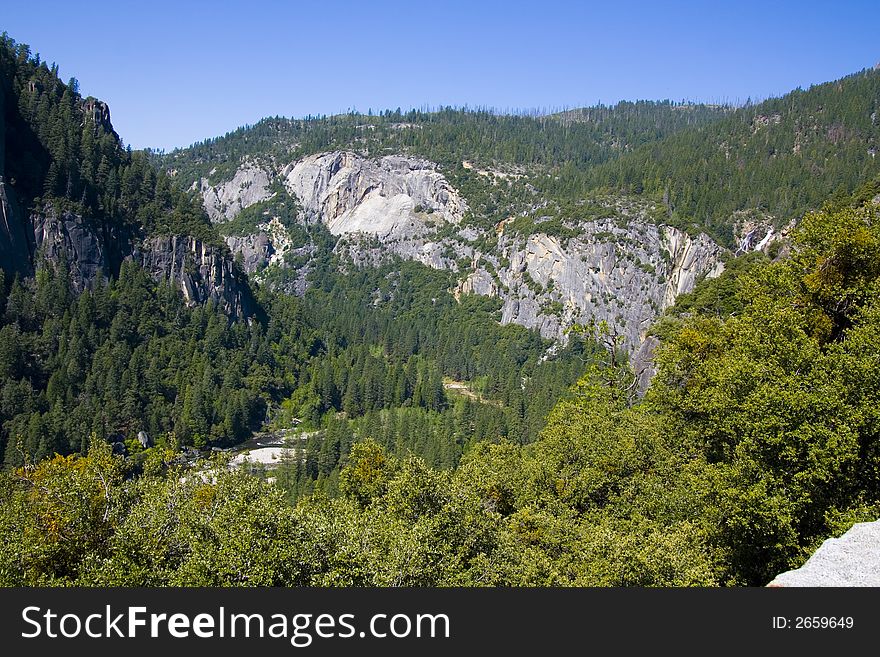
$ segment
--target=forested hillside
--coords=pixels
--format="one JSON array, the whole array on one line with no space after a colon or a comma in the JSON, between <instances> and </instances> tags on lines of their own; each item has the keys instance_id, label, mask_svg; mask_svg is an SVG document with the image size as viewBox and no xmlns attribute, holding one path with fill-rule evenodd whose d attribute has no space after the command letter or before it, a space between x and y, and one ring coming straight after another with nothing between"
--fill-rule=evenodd
<instances>
[{"instance_id":1,"label":"forested hillside","mask_svg":"<svg viewBox=\"0 0 880 657\"><path fill-rule=\"evenodd\" d=\"M453 466L467 444L485 437L507 436L519 443L533 440L554 400L576 379L590 355L577 340L555 358L540 362L548 344L524 328L497 326L491 305L474 301L460 306L447 291L444 277L412 263L402 267L403 275L390 276L393 267L352 277L335 276L302 300L267 294L263 299L268 319L263 323L232 322L215 307L187 308L176 291L154 283L136 266L126 262L118 279L72 297L63 270L45 267L33 282L14 282L1 299L6 309L0 331L0 363L3 434L7 468L27 460L85 450L91 434L127 441L129 449L139 449L134 437L141 429L167 447L224 447L246 439L272 413L285 412L278 422L299 418L318 430L329 423L340 427L323 451L335 455L298 475L297 487L332 473L355 436L355 419L367 414L366 422L377 422L380 409L408 408L411 419L438 424L434 431L388 438L387 445L425 455L433 465ZM497 405L447 397L442 377L482 382L484 394ZM372 307L355 301L375 294L385 301Z\"/></svg>"},{"instance_id":2,"label":"forested hillside","mask_svg":"<svg viewBox=\"0 0 880 657\"><path fill-rule=\"evenodd\" d=\"M802 560L827 536L880 513L880 179L875 161L879 72L873 70L741 109L643 101L535 117L460 110L269 120L171 154L130 152L112 129L108 108L4 35L0 44L0 198L4 223L0 232L0 585L157 586L597 586L761 585ZM332 234L328 221L358 209L337 204L340 193L365 197L381 187L379 221L397 198L403 232ZM601 296L607 317L569 323L554 340L502 318L503 310L563 317L578 293ZM741 218L795 226L779 241L736 258L698 230L730 243ZM645 392L624 348L624 313L638 337L653 336L656 374ZM255 234L274 221L288 250L249 277L227 239L249 240L250 253L279 256ZM273 467L240 467L228 452L257 435L287 438ZM243 165L250 167L233 194L239 213L217 205L213 226L200 193L224 194ZM350 178L305 209L306 192L327 182L345 164ZM636 313L608 289L643 299ZM257 179L262 188L247 208L241 201ZM413 252L442 266L429 267L404 256ZM312 156L293 183L283 176Z\"/></svg>"},{"instance_id":3,"label":"forested hillside","mask_svg":"<svg viewBox=\"0 0 880 657\"><path fill-rule=\"evenodd\" d=\"M728 108L686 103L639 101L597 107L545 117L506 115L484 110L442 108L436 111L385 110L377 114L351 114L293 119L275 117L170 153L162 160L189 179L211 175L219 178L247 156L282 156L292 159L315 153L351 148L376 156L389 152L410 151L414 154L453 167L465 159L484 166L503 163L510 165L555 167L566 164L584 167L600 164L643 144L658 140L684 128L709 124L730 113Z\"/></svg>"},{"instance_id":4,"label":"forested hillside","mask_svg":"<svg viewBox=\"0 0 880 657\"><path fill-rule=\"evenodd\" d=\"M595 170L589 177L589 185L663 196L672 214L706 228L730 245L733 235L732 215L738 211L756 210L769 217L779 226L800 218L807 210L819 208L830 197L846 198L863 182L880 173L880 113L880 69L865 70L842 79L794 91L779 98L741 107L713 124L678 133L661 142L649 144Z\"/></svg>"},{"instance_id":5,"label":"forested hillside","mask_svg":"<svg viewBox=\"0 0 880 657\"><path fill-rule=\"evenodd\" d=\"M880 237L876 204L809 215L796 236L796 250L789 260L755 265L732 285L739 311L726 317L707 307L679 318L658 355L660 371L645 400L633 402L613 368L592 369L553 410L539 441L523 447L505 439L475 443L455 471L433 469L417 456L395 456L372 440L355 443L338 478L340 498L310 497L291 509L279 488L217 463L200 477L175 465L172 454L153 447L139 476L131 477L131 463L110 453L103 440L94 439L88 455L46 460L2 475L0 580L5 584L162 585L672 585L765 584L776 573L799 563L823 538L880 512L878 419L880 376L876 363L880 341Z\"/></svg>"},{"instance_id":6,"label":"forested hillside","mask_svg":"<svg viewBox=\"0 0 880 657\"><path fill-rule=\"evenodd\" d=\"M135 437L143 430L161 448L222 448L242 442L255 431L297 421L316 436L306 447L302 466L285 479L294 498L318 485L335 494L339 465L352 442L382 426L384 444L400 454L415 452L439 467L454 467L467 445L487 437L506 436L517 442L533 441L553 403L579 375L593 354L577 339L553 357L548 357L549 341L519 327L499 327L496 304L475 298L456 303L449 275L411 263L391 263L382 268L342 273L332 252L334 240L324 229L312 228L313 238L322 243L311 293L301 300L265 288L257 293L257 311L251 316L231 316L215 303L194 304L174 281L157 281L130 256L117 263L118 270L100 271L79 291L72 288L71 264L64 253L51 258L30 241L32 276L25 277L5 260L0 282L0 444L7 469L57 454L84 453L93 434L135 454L143 448ZM50 68L7 39L3 44L5 83L26 113L6 107L6 170L19 201L33 217L49 206L75 212L76 222L94 226L97 233L145 238L165 233L195 235L203 242L223 244L194 195L177 187L142 154L122 150L116 134L97 125L85 109L101 102L77 97L74 81L65 86ZM446 392L444 378L467 382L486 402ZM34 150L46 158L28 164L23 134L35 136ZM34 219L18 218L31 230ZM97 130L99 147L89 145Z\"/></svg>"},{"instance_id":7,"label":"forested hillside","mask_svg":"<svg viewBox=\"0 0 880 657\"><path fill-rule=\"evenodd\" d=\"M82 99L75 78L65 84L58 77L58 67L32 57L27 46L16 43L4 35L0 44L0 76L3 88L3 130L5 138L5 156L0 173L26 213L40 212L50 205L58 212L69 209L89 219L100 230L123 238L130 232L136 234L179 233L217 239L200 206L191 196L173 187L165 174L150 165L145 154L124 149L110 122L109 111L104 103L92 97Z\"/></svg>"},{"instance_id":8,"label":"forested hillside","mask_svg":"<svg viewBox=\"0 0 880 657\"><path fill-rule=\"evenodd\" d=\"M376 115L353 114L292 120L276 117L166 155L159 161L188 180L227 178L244 157L279 157L288 161L316 152L351 149L373 156L402 151L437 162L458 181L462 161L514 171L547 198L568 207L582 198L608 192L647 195L666 204L665 222L705 230L728 246L732 245L737 211L784 225L836 195L845 199L862 182L880 173L877 151L880 146L880 70L865 70L842 79L737 108L644 101L570 111L550 116L502 116L490 112L446 109L435 112L386 111Z\"/></svg>"}]
</instances>

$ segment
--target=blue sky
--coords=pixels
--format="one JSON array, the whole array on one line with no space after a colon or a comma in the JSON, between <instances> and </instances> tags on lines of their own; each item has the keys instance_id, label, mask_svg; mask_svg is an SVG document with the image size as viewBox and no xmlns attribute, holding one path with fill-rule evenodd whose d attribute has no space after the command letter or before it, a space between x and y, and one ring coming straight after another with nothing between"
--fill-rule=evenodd
<instances>
[{"instance_id":1,"label":"blue sky","mask_svg":"<svg viewBox=\"0 0 880 657\"><path fill-rule=\"evenodd\" d=\"M82 92L108 101L116 129L131 146L169 149L220 134L270 115L300 116L358 110L446 105L490 106L497 108L573 107L623 99L680 99L735 102L781 94L795 87L831 80L872 65L880 59L877 0L838 1L634 2L623 0L599 2L394 1L386 0L287 2L235 1L63 2L8 2L0 15L0 29L59 67L62 78L77 77Z\"/></svg>"}]
</instances>

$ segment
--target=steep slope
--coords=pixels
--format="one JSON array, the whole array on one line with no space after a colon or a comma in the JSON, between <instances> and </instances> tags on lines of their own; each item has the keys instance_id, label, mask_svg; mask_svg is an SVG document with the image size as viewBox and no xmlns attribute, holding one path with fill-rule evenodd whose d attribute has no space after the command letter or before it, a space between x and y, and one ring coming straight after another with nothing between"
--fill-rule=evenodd
<instances>
[{"instance_id":1,"label":"steep slope","mask_svg":"<svg viewBox=\"0 0 880 657\"><path fill-rule=\"evenodd\" d=\"M309 218L314 217L325 223L332 234L339 235L359 232L384 237L414 237L424 234L428 228L425 213L437 213L430 223L460 221L468 206L432 163L399 156L386 156L374 161L359 157L351 152L312 155L294 163L286 174L282 172L286 189L300 201Z\"/></svg>"},{"instance_id":2,"label":"steep slope","mask_svg":"<svg viewBox=\"0 0 880 657\"><path fill-rule=\"evenodd\" d=\"M6 87L5 80L0 81L0 116L5 117L0 127L0 221L0 262L4 263L4 269L14 272L23 272L27 270L29 262L25 256L28 246L27 239L20 216L21 211L18 207L14 192L7 183L5 170L6 152L6 128L5 124L6 108Z\"/></svg>"},{"instance_id":3,"label":"steep slope","mask_svg":"<svg viewBox=\"0 0 880 657\"><path fill-rule=\"evenodd\" d=\"M506 116L454 110L308 118L300 121L276 117L163 157L164 166L200 191L214 221L232 222L248 207L259 208L264 218L226 239L252 273L276 265L308 272L316 252L313 242L285 235L292 225L322 224L337 238L335 254L358 265L376 265L393 254L458 273L457 293L498 296L503 302L503 320L538 329L544 336L565 339L567 327L592 320L607 322L632 353L638 349L652 320L700 277L718 274L727 255L778 249L801 214L836 193L843 194L880 172L876 157L880 72L864 71L841 80L736 109L662 103L623 103L611 108L585 108L543 117ZM273 225L277 213L265 206L283 190L298 210ZM408 188L395 168L432 173L425 189ZM305 290L307 276L300 273L289 289ZM293 243L297 256L285 257Z\"/></svg>"},{"instance_id":4,"label":"steep slope","mask_svg":"<svg viewBox=\"0 0 880 657\"><path fill-rule=\"evenodd\" d=\"M504 301L502 320L538 329L545 337L562 337L573 324L606 322L614 333L624 339L624 345L630 352L639 347L655 317L671 304L678 295L691 290L698 277L715 275L723 269L721 258L723 250L703 234L693 238L675 228L657 225L645 220L644 209L629 204L620 211L634 213L623 221L615 217L572 224L579 235L567 240L539 232L527 236L515 235L499 239L499 256L478 256L475 268L460 285L460 291L500 295ZM499 283L493 287L493 263Z\"/></svg>"},{"instance_id":5,"label":"steep slope","mask_svg":"<svg viewBox=\"0 0 880 657\"><path fill-rule=\"evenodd\" d=\"M311 155L289 163L246 159L230 178L213 185L203 178L193 183L208 204L219 197L227 199L214 213L222 233L235 223L240 229L226 238L228 246L241 255L244 266L261 280L271 273L270 264L282 268L292 263L275 255L286 251L296 224L320 224L337 237L335 252L344 262L375 267L394 255L457 273L456 295L473 294L499 297L503 303L501 321L536 329L545 337L565 341L571 325L605 321L630 353L639 348L652 322L680 293L689 291L699 277L718 274L725 251L703 234L691 235L657 221L658 205L634 198L613 197L585 200L565 210L547 200L531 183L541 174L513 174L494 169L475 169L471 163L447 177L448 168L429 161L400 155L371 159L347 150ZM507 200L503 219L496 224L485 211L487 197ZM476 211L450 178L469 188ZM312 248L297 264L307 268L316 251ZM237 217L255 214L254 221L244 222ZM295 206L294 218L283 211ZM284 196L286 205L274 205Z\"/></svg>"},{"instance_id":6,"label":"steep slope","mask_svg":"<svg viewBox=\"0 0 880 657\"><path fill-rule=\"evenodd\" d=\"M570 327L600 322L638 363L648 360L652 343L644 344L652 322L698 279L719 274L727 257L755 251L782 253L795 221L806 209L820 205L835 189L843 193L875 174L880 73L867 71L837 81L738 109L664 103L622 103L614 107L585 108L543 117L506 116L454 110L308 118L300 121L274 118L163 157L167 169L200 193L212 217L249 272L301 295L322 249L297 227L319 225L334 236L338 266L375 266L397 256L456 273L455 293L498 297L502 303L501 321L536 329L545 337L566 341Z\"/></svg>"},{"instance_id":7,"label":"steep slope","mask_svg":"<svg viewBox=\"0 0 880 657\"><path fill-rule=\"evenodd\" d=\"M160 158L170 173L200 193L211 218L248 271L260 280L284 281L283 289L302 294L318 253L313 236L305 240L296 226L321 225L337 238L334 252L343 262L375 267L394 255L458 273L457 295L473 293L500 297L503 303L502 321L538 329L543 336L565 341L571 324L606 320L631 352L639 346L652 319L697 278L719 271L723 251L705 237L662 226L664 212L654 201L626 198L600 199L572 188L567 181L574 174L686 128L711 124L729 114L730 108L660 102L639 102L589 108L543 117L505 116L481 111L385 112L377 116L349 115L296 120L273 118ZM517 231L504 230L518 217ZM542 262L552 252L557 260ZM277 275L278 268L296 271Z\"/></svg>"},{"instance_id":8,"label":"steep slope","mask_svg":"<svg viewBox=\"0 0 880 657\"><path fill-rule=\"evenodd\" d=\"M69 269L71 287L78 292L92 285L98 277L116 277L124 260L132 260L148 268L155 279L171 281L195 304L212 298L230 314L250 315L256 310L244 277L234 269L233 262L196 201L172 187L167 177L153 168L143 154L127 151L113 129L108 106L97 99L80 97L75 79L66 85L58 79L57 70L30 56L29 49L4 36L0 46L0 108L2 115L0 135L0 251L4 271L29 277L46 261Z\"/></svg>"}]
</instances>

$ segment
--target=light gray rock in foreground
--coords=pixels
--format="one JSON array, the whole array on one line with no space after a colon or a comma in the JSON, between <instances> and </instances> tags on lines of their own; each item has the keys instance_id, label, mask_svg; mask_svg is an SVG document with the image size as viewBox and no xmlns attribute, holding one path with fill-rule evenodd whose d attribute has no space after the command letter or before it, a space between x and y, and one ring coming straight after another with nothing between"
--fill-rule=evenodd
<instances>
[{"instance_id":1,"label":"light gray rock in foreground","mask_svg":"<svg viewBox=\"0 0 880 657\"><path fill-rule=\"evenodd\" d=\"M858 523L840 537L827 539L801 568L780 574L767 586L774 587L833 587L880 586L880 520L869 523Z\"/></svg>"}]
</instances>

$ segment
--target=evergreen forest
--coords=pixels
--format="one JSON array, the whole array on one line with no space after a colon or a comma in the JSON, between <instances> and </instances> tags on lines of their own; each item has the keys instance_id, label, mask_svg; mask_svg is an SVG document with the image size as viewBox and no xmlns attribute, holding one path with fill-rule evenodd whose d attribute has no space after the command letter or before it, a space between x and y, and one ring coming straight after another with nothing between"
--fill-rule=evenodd
<instances>
[{"instance_id":1,"label":"evergreen forest","mask_svg":"<svg viewBox=\"0 0 880 657\"><path fill-rule=\"evenodd\" d=\"M290 118L274 117L171 153L132 150L116 135L100 101L79 94L78 84L4 34L0 43L0 188L4 222L0 238L0 586L759 586L802 562L828 537L880 515L880 168L876 160L880 71L867 71L766 101L737 107L658 101L627 102L535 116L458 108ZM641 390L630 362L601 324L572 327L563 343L502 319L499 298L455 292L455 273L395 257L369 267L350 263L325 225L299 223L296 200L280 194L218 227L212 224L194 187L177 181L227 178L245 157L298 156L347 148L368 155L400 151L435 162L469 201L468 222L494 227L498 219L541 202L559 215L540 230L568 235L567 215L624 194L654 205L653 221L705 233L734 248L737 212L751 212L790 232L773 252L727 253L723 275L704 279L667 309L649 331L657 343L651 385ZM135 258L147 239L178 234L215 248L255 310L236 317L214 302L192 303L174 280L157 280ZM223 238L247 234L265 213L279 214L292 236L315 249L305 293L288 294L284 280L249 278ZM76 263L16 240L16 228L50 215L71 217L107 243L106 268L82 285L74 284ZM242 444L267 435L293 436L274 467L229 465ZM479 166L524 176L529 185L488 184Z\"/></svg>"}]
</instances>

